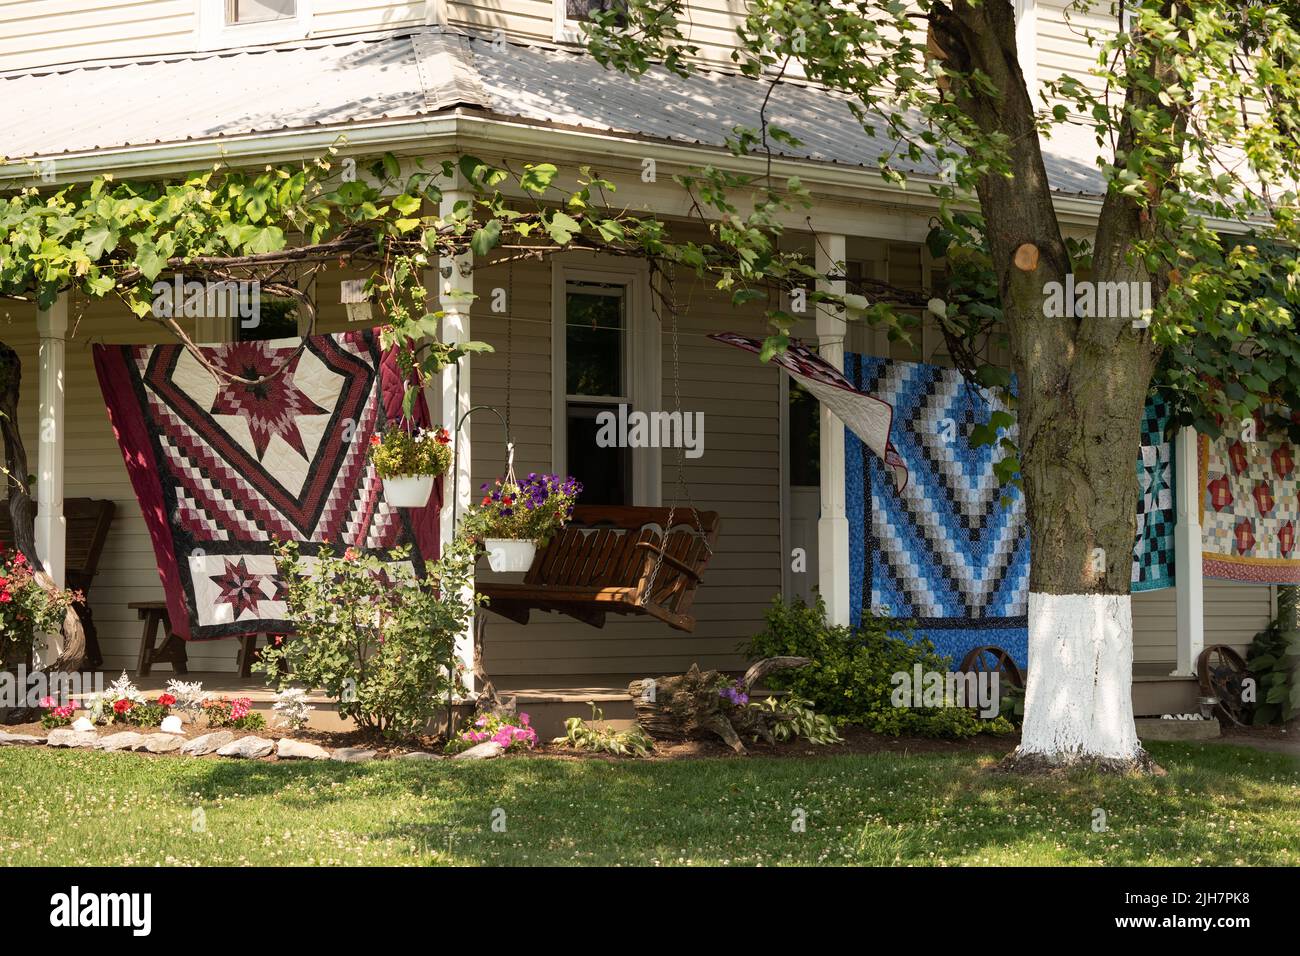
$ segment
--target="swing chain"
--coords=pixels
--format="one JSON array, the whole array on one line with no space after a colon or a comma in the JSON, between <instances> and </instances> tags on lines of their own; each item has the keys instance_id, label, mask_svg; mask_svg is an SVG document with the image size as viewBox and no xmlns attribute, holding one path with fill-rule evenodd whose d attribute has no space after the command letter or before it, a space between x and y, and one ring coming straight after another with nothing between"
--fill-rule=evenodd
<instances>
[{"instance_id":1,"label":"swing chain","mask_svg":"<svg viewBox=\"0 0 1300 956\"><path fill-rule=\"evenodd\" d=\"M696 533L711 557L713 553L703 529L703 524L685 476L685 449L683 444L678 450L677 473L677 486L663 531L663 535L654 566L647 582L640 595L640 600L643 605L651 596L666 554L678 504L683 491L694 518ZM678 305L675 293L676 265L670 261L662 274L667 285L666 306L671 314L671 340L673 371L674 405L679 421L682 416Z\"/></svg>"}]
</instances>

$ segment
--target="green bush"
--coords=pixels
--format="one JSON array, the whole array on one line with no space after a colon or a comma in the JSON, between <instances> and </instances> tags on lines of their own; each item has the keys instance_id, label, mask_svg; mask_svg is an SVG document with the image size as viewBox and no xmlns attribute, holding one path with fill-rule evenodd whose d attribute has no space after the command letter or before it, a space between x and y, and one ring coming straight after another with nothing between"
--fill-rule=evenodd
<instances>
[{"instance_id":1,"label":"green bush","mask_svg":"<svg viewBox=\"0 0 1300 956\"><path fill-rule=\"evenodd\" d=\"M887 632L885 621L864 614L860 629L828 624L823 599L810 606L800 600L788 604L778 596L767 612L765 629L749 641L744 651L752 659L779 656L800 656L812 659L807 667L783 670L769 676L767 683L774 690L782 690L812 703L818 713L831 718L838 725L859 725L878 734L938 737L968 737L982 732L1005 733L1015 730L1002 716L985 721L969 708L953 706L930 708L894 707L890 700L894 687L891 678L897 672L911 673L918 662L924 671L949 671L950 660L937 654L929 641L921 640L915 644Z\"/></svg>"},{"instance_id":2,"label":"green bush","mask_svg":"<svg viewBox=\"0 0 1300 956\"><path fill-rule=\"evenodd\" d=\"M1247 667L1257 681L1256 696L1252 722L1256 726L1274 723L1288 723L1300 715L1300 634L1286 632L1280 620L1274 620L1265 631L1258 632L1247 652Z\"/></svg>"},{"instance_id":3,"label":"green bush","mask_svg":"<svg viewBox=\"0 0 1300 956\"><path fill-rule=\"evenodd\" d=\"M293 636L266 646L257 665L281 691L292 684L321 688L337 700L339 716L355 720L358 726L401 738L423 732L459 680L450 669L455 638L471 624L476 603L470 584L474 555L473 545L459 541L446 548L440 561L426 566L427 576L421 581L405 563L410 549L394 549L385 561L375 554L348 548L341 556L324 546L313 556L303 556L294 542L277 547L277 566L285 583L289 615L296 627Z\"/></svg>"}]
</instances>

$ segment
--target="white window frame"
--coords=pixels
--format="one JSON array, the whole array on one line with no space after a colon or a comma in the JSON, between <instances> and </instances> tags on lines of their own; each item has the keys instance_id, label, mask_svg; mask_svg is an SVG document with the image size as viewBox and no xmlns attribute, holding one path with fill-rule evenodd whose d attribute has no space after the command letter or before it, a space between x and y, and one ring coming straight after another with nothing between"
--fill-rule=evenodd
<instances>
[{"instance_id":1,"label":"white window frame","mask_svg":"<svg viewBox=\"0 0 1300 956\"><path fill-rule=\"evenodd\" d=\"M198 0L197 35L197 49L202 51L306 39L311 35L313 20L313 0L295 0L295 17L233 25L225 22L225 0Z\"/></svg>"},{"instance_id":2,"label":"white window frame","mask_svg":"<svg viewBox=\"0 0 1300 956\"><path fill-rule=\"evenodd\" d=\"M576 253L552 257L552 332L551 336L552 378L552 467L556 474L567 475L567 411L570 398L565 387L567 379L567 285L571 282L619 284L626 288L625 318L627 329L624 345L625 392L633 410L658 411L662 404L662 343L657 321L650 308L649 270L645 263L611 263L604 259ZM632 487L630 505L659 506L662 502L662 454L659 448L636 448L630 450Z\"/></svg>"},{"instance_id":3,"label":"white window frame","mask_svg":"<svg viewBox=\"0 0 1300 956\"><path fill-rule=\"evenodd\" d=\"M552 0L553 6L553 39L555 43L567 45L585 45L585 39L581 25L584 21L572 20L567 17L567 5L566 0Z\"/></svg>"}]
</instances>

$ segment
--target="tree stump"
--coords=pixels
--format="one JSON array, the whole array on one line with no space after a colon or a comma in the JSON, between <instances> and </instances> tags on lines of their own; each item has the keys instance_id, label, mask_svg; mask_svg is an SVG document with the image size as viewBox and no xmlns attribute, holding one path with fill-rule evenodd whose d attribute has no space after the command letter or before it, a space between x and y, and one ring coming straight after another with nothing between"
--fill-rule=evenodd
<instances>
[{"instance_id":1,"label":"tree stump","mask_svg":"<svg viewBox=\"0 0 1300 956\"><path fill-rule=\"evenodd\" d=\"M627 691L633 699L638 723L647 735L658 741L695 740L718 736L738 754L747 754L742 737L759 738L775 744L774 727L785 719L782 715L752 707L733 705L719 690L733 683L726 675L716 670L701 671L696 663L684 674L632 680ZM739 690L748 695L759 680L777 670L806 666L811 659L799 657L774 657L755 662L740 681Z\"/></svg>"}]
</instances>

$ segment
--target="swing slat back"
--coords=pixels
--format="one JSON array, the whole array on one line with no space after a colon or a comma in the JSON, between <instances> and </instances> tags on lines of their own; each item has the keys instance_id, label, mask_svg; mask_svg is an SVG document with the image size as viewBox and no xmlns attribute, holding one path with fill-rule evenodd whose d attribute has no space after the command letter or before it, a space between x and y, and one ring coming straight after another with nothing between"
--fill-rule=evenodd
<instances>
[{"instance_id":1,"label":"swing slat back","mask_svg":"<svg viewBox=\"0 0 1300 956\"><path fill-rule=\"evenodd\" d=\"M649 614L680 630L691 631L695 624L690 608L717 539L721 519L716 512L700 512L698 529L691 509L676 509L672 528L665 529L671 509L627 506L578 506L571 523L539 551L522 584L480 583L478 590L489 597L489 608L524 624L531 609L559 611L596 626L603 626L605 613Z\"/></svg>"}]
</instances>

